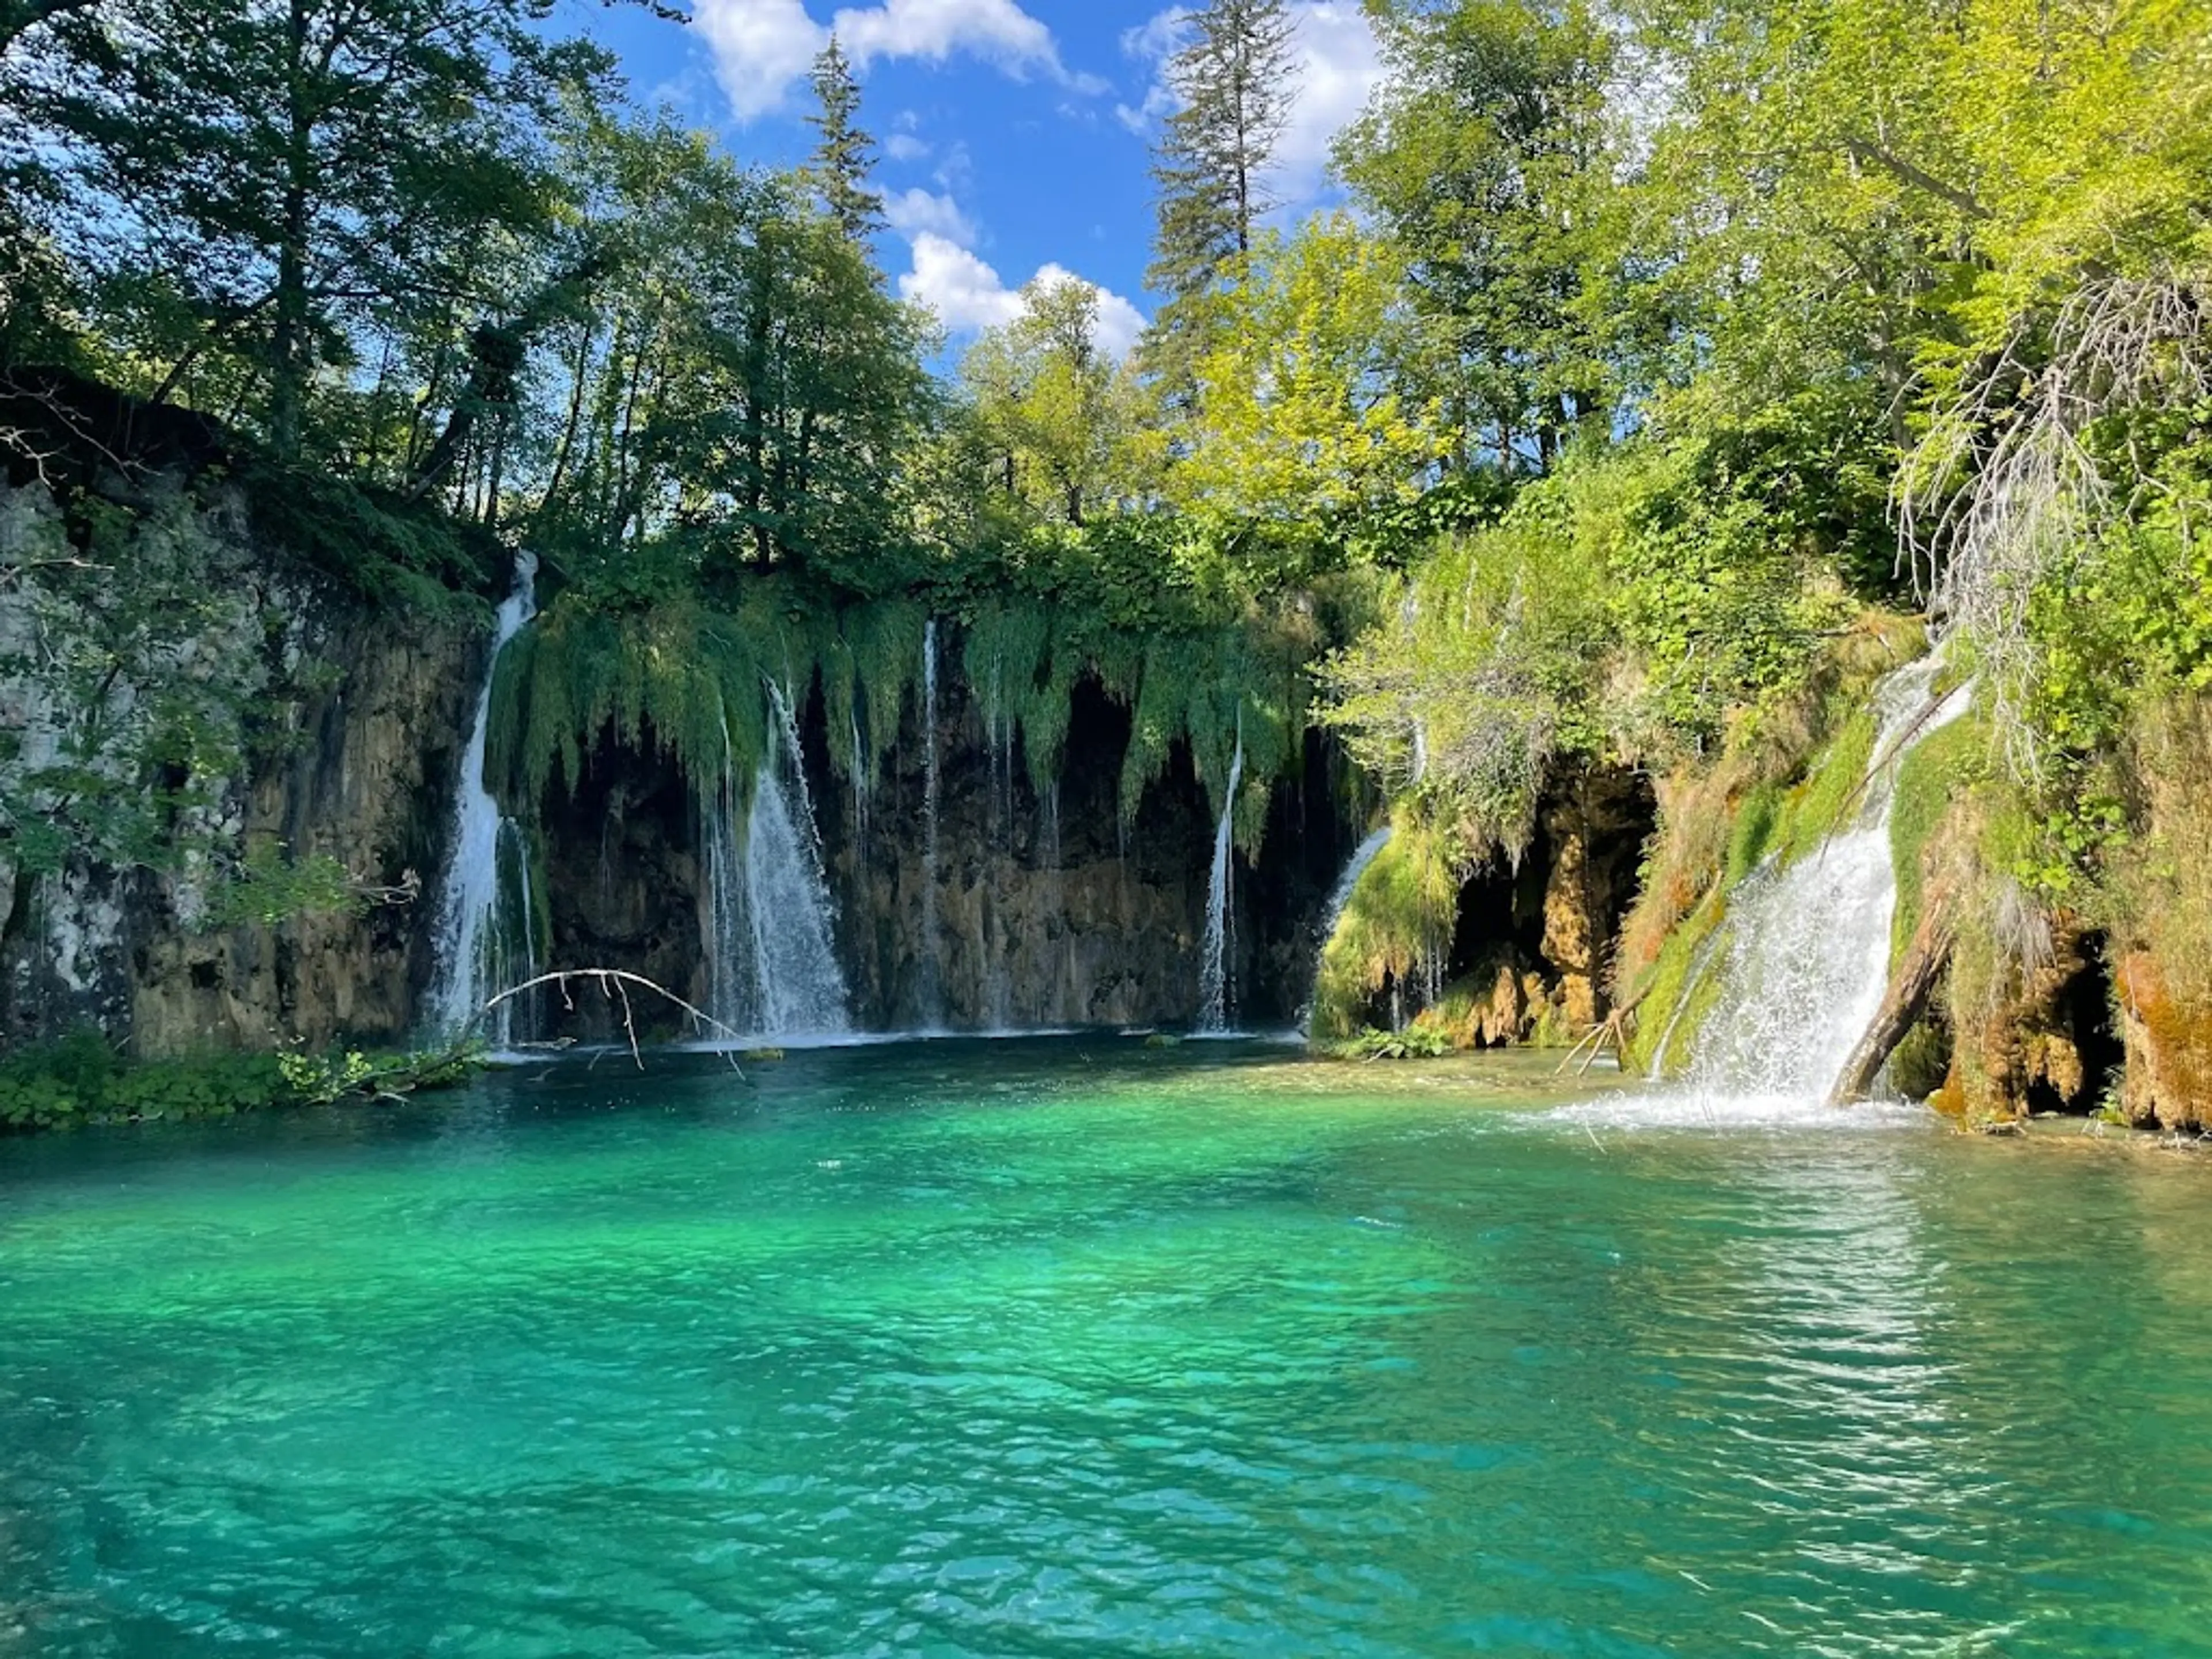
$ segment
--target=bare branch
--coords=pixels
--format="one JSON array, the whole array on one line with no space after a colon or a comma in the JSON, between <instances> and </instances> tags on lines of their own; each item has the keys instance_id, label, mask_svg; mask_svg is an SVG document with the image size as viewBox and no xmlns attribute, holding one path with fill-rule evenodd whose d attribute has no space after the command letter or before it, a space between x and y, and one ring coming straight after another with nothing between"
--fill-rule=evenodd
<instances>
[{"instance_id":1,"label":"bare branch","mask_svg":"<svg viewBox=\"0 0 2212 1659\"><path fill-rule=\"evenodd\" d=\"M627 988L635 984L684 1010L699 1029L709 1029L736 1042L746 1035L708 1014L657 982L632 972L606 967L548 972L503 991L487 1000L473 1018L480 1022L498 1006L534 989L550 984L561 988L565 1005L573 1011L574 1005L568 991L573 981L596 982L611 1002L619 1002L623 1011L623 1027L635 1061L642 1067L642 1059Z\"/></svg>"}]
</instances>

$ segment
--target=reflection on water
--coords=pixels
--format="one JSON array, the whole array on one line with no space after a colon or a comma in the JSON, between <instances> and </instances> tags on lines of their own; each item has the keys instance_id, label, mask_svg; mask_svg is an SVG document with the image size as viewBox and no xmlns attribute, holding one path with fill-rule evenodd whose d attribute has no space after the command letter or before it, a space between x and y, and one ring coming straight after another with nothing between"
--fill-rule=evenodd
<instances>
[{"instance_id":1,"label":"reflection on water","mask_svg":"<svg viewBox=\"0 0 2212 1659\"><path fill-rule=\"evenodd\" d=\"M1864 1118L1857 1133L1656 1127L1603 1097L1557 1111L1546 1066L1307 1066L1261 1046L1159 1048L1094 1035L1051 1043L938 1044L811 1054L736 1074L708 1057L524 1068L459 1104L0 1147L0 1654L925 1653L2050 1655L2212 1653L2212 1325L2189 1255L2212 1175L2181 1160L1962 1144L1913 1120Z\"/></svg>"}]
</instances>

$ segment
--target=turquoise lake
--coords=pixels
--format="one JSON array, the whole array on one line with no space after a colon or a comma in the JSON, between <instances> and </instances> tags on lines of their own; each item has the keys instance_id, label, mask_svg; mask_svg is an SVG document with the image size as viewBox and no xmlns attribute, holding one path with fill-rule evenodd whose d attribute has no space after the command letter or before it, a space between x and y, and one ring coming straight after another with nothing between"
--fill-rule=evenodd
<instances>
[{"instance_id":1,"label":"turquoise lake","mask_svg":"<svg viewBox=\"0 0 2212 1659\"><path fill-rule=\"evenodd\" d=\"M2136 1146L1971 1141L1905 1112L1740 1122L1561 1092L1545 1063L1319 1066L1279 1047L1080 1038L803 1051L739 1075L704 1054L527 1066L409 1105L0 1142L0 1655L2212 1655L2212 1164Z\"/></svg>"}]
</instances>

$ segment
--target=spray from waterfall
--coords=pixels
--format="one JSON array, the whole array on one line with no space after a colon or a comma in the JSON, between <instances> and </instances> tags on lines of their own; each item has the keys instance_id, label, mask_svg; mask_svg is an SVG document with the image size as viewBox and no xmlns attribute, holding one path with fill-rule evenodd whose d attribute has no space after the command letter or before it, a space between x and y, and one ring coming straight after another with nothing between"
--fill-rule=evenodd
<instances>
[{"instance_id":1,"label":"spray from waterfall","mask_svg":"<svg viewBox=\"0 0 2212 1659\"><path fill-rule=\"evenodd\" d=\"M1230 1029L1231 976L1231 923L1235 806L1241 784L1244 757L1240 715L1236 744L1217 832L1208 890L1208 913L1200 963L1200 1006L1198 1029L1209 1033L1224 1032Z\"/></svg>"},{"instance_id":2,"label":"spray from waterfall","mask_svg":"<svg viewBox=\"0 0 2212 1659\"><path fill-rule=\"evenodd\" d=\"M503 816L484 782L484 770L494 678L500 654L535 615L536 557L526 552L517 558L514 588L497 611L493 647L458 779L452 845L443 879L434 947L435 969L428 999L430 1023L440 1032L461 1031L491 997L535 975L537 967L527 851L520 827ZM507 1046L517 1037L517 1005L510 1000L494 1011L488 1038L496 1046Z\"/></svg>"},{"instance_id":3,"label":"spray from waterfall","mask_svg":"<svg viewBox=\"0 0 2212 1659\"><path fill-rule=\"evenodd\" d=\"M1705 1097L1816 1102L1825 1100L1881 1005L1887 986L1895 887L1889 832L1897 771L1905 753L1966 709L1971 691L1962 687L1930 711L1932 687L1943 665L1938 653L1890 674L1875 689L1877 735L1852 820L1819 848L1746 884L1733 909L1719 998L1696 1042L1690 1075L1692 1087Z\"/></svg>"}]
</instances>

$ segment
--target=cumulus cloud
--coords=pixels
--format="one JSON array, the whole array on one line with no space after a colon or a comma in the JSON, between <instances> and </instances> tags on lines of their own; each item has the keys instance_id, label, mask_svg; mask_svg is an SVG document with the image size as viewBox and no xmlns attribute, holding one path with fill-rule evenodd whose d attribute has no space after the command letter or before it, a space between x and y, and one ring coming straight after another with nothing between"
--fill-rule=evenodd
<instances>
[{"instance_id":1,"label":"cumulus cloud","mask_svg":"<svg viewBox=\"0 0 2212 1659\"><path fill-rule=\"evenodd\" d=\"M1297 91L1273 164L1272 185L1285 206L1295 208L1313 201L1323 190L1331 144L1338 133L1361 112L1382 74L1378 42L1357 0L1299 0L1290 8L1294 27ZM1174 94L1164 80L1165 64L1182 42L1188 13L1176 6L1162 11L1121 36L1124 52L1152 68L1152 78L1141 105L1117 104L1115 115L1133 133L1147 134L1176 106Z\"/></svg>"},{"instance_id":2,"label":"cumulus cloud","mask_svg":"<svg viewBox=\"0 0 2212 1659\"><path fill-rule=\"evenodd\" d=\"M931 145L908 132L893 132L884 140L884 149L887 158L896 163L908 163L926 159L931 153Z\"/></svg>"},{"instance_id":3,"label":"cumulus cloud","mask_svg":"<svg viewBox=\"0 0 2212 1659\"><path fill-rule=\"evenodd\" d=\"M801 0L696 0L692 18L714 57L717 76L736 118L743 123L772 112L781 106L787 89L803 76L827 40L827 33L809 18Z\"/></svg>"},{"instance_id":4,"label":"cumulus cloud","mask_svg":"<svg viewBox=\"0 0 2212 1659\"><path fill-rule=\"evenodd\" d=\"M1297 18L1298 91L1276 158L1279 188L1286 204L1310 201L1322 188L1333 140L1362 112L1383 74L1379 46L1370 23L1355 0L1320 0L1292 8Z\"/></svg>"},{"instance_id":5,"label":"cumulus cloud","mask_svg":"<svg viewBox=\"0 0 2212 1659\"><path fill-rule=\"evenodd\" d=\"M924 230L913 239L913 267L897 283L902 297L928 307L953 334L969 333L1012 322L1022 313L1019 286L1009 287L990 264L969 250L939 234ZM1133 303L1054 263L1041 267L1034 280L1049 285L1074 281L1092 289L1097 296L1098 337L1102 348L1118 357L1127 354L1143 331L1146 320Z\"/></svg>"},{"instance_id":6,"label":"cumulus cloud","mask_svg":"<svg viewBox=\"0 0 2212 1659\"><path fill-rule=\"evenodd\" d=\"M880 58L920 58L940 63L958 53L979 57L1019 77L1035 70L1088 95L1105 90L1103 82L1066 69L1051 31L1014 0L884 0L878 5L839 9L825 26L809 15L804 0L696 0L693 15L714 58L718 75L737 119L745 122L779 109L833 33L857 65Z\"/></svg>"},{"instance_id":7,"label":"cumulus cloud","mask_svg":"<svg viewBox=\"0 0 2212 1659\"><path fill-rule=\"evenodd\" d=\"M884 216L890 228L913 242L926 234L967 248L978 240L975 227L949 194L939 194L916 186L902 191L887 193L884 198Z\"/></svg>"}]
</instances>

